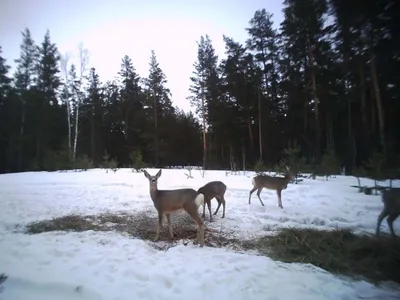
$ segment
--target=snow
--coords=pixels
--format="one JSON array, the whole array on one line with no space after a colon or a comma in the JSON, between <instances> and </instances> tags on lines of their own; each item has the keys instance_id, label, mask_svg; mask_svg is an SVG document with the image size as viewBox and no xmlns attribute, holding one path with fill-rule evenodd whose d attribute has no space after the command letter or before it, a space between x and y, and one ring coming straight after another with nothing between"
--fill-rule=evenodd
<instances>
[{"instance_id":1,"label":"snow","mask_svg":"<svg viewBox=\"0 0 400 300\"><path fill-rule=\"evenodd\" d=\"M130 169L121 169L115 173L96 169L85 172L31 172L0 175L0 272L8 276L0 293L1 300L40 299L177 299L181 297L188 299L356 299L362 297L386 299L398 295L399 287L387 284L378 287L364 281L356 281L336 276L311 265L279 262L251 253L237 253L231 250L180 244L165 251L156 250L147 242L114 232L54 232L31 235L24 234L15 226L22 226L30 222L68 215L72 213L90 215L107 212L122 213L145 210L155 211L149 195L149 183L142 173L132 173ZM349 185L357 185L355 177L338 176L327 181L323 178L307 179L298 184L290 184L282 193L283 210L278 207L276 193L264 189L261 196L266 206L262 206L254 192L250 206L248 200L253 172L248 172L244 175L225 175L225 171L207 171L203 179L199 171L192 171L193 179L186 179L186 170L163 169L163 173L159 180L159 189L191 187L196 189L211 180L221 180L228 186L225 196L227 203L225 219L221 219L222 207L210 225L207 214L205 225L213 229L232 231L235 236L244 239L273 233L278 229L291 226L320 228L349 228L359 233L374 233L377 217L383 206L379 195L365 196ZM387 223L382 222L382 232L388 232ZM400 223L396 221L394 230L400 233ZM152 176L156 173L157 169L147 169ZM372 184L369 180L363 179L361 184ZM212 213L216 207L216 200L212 201ZM400 186L400 182L394 182L394 186Z\"/></svg>"}]
</instances>

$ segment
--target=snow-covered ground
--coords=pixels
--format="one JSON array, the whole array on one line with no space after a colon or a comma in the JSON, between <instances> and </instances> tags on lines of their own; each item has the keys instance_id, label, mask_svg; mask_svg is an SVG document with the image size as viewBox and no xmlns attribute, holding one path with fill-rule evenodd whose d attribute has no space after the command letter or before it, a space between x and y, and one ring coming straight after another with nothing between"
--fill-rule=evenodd
<instances>
[{"instance_id":1,"label":"snow-covered ground","mask_svg":"<svg viewBox=\"0 0 400 300\"><path fill-rule=\"evenodd\" d=\"M283 263L249 253L236 253L230 250L205 247L201 248L192 244L176 246L165 251L156 250L147 242L114 232L96 232L90 231L79 233L53 232L34 235L27 235L14 229L30 222L68 215L72 213L90 215L107 212L118 213L128 213L134 210L155 210L149 195L149 183L142 173L132 173L130 169L121 169L116 174L97 169L84 172L33 172L0 175L0 272L9 276L0 292L0 300L38 299L142 299L262 299L356 299L362 297L388 298L399 293L388 286L376 287L364 281L351 281L333 275L311 265ZM283 210L278 208L276 193L264 189L261 196L266 206L262 207L255 193L249 206L248 198L253 172L248 172L244 175L227 175L222 171L207 171L204 179L198 171L192 171L193 179L186 179L186 170L174 170L164 169L159 181L159 189L187 187L197 188L211 180L222 180L228 187L225 197L227 202L225 219L221 219L222 206L210 225L206 218L206 226L216 229L233 231L236 236L245 239L268 234L280 228L292 226L327 228L349 228L356 232L374 233L377 217L382 208L381 196L365 196L349 185L357 185L355 177L347 177L307 179L298 184L291 184L282 192ZM394 230L400 233L400 222L396 221ZM382 232L388 232L387 224L382 222ZM212 201L212 213L216 207L216 200ZM373 184L368 180L364 179L362 184ZM158 170L148 169L153 176ZM400 186L400 182L394 182L394 186Z\"/></svg>"}]
</instances>

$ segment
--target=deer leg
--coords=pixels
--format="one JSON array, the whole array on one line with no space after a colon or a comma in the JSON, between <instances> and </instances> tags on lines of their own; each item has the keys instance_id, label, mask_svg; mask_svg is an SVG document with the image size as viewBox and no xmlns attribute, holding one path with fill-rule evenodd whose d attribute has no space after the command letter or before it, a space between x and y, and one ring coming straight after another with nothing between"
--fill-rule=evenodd
<instances>
[{"instance_id":1,"label":"deer leg","mask_svg":"<svg viewBox=\"0 0 400 300\"><path fill-rule=\"evenodd\" d=\"M384 208L378 217L376 231L376 236L379 236L380 228L380 226L382 221L388 214Z\"/></svg>"},{"instance_id":2,"label":"deer leg","mask_svg":"<svg viewBox=\"0 0 400 300\"><path fill-rule=\"evenodd\" d=\"M208 199L207 204L207 205L209 212L210 218L210 222L212 222L211 206L211 199Z\"/></svg>"},{"instance_id":3,"label":"deer leg","mask_svg":"<svg viewBox=\"0 0 400 300\"><path fill-rule=\"evenodd\" d=\"M194 202L191 205L186 207L185 209L186 211L198 226L196 240L201 244L199 245L204 246L204 224L198 213L197 208L197 207Z\"/></svg>"},{"instance_id":4,"label":"deer leg","mask_svg":"<svg viewBox=\"0 0 400 300\"><path fill-rule=\"evenodd\" d=\"M168 226L171 239L173 239L174 236L172 227L170 218L170 214L166 214L167 219L168 223Z\"/></svg>"},{"instance_id":5,"label":"deer leg","mask_svg":"<svg viewBox=\"0 0 400 300\"><path fill-rule=\"evenodd\" d=\"M215 197L218 202L218 205L216 211L215 210L214 215L216 215L221 205L221 199L219 197Z\"/></svg>"},{"instance_id":6,"label":"deer leg","mask_svg":"<svg viewBox=\"0 0 400 300\"><path fill-rule=\"evenodd\" d=\"M260 195L263 188L259 188L257 192L257 195L262 205L263 207L264 205L264 204L262 200L261 199Z\"/></svg>"},{"instance_id":7,"label":"deer leg","mask_svg":"<svg viewBox=\"0 0 400 300\"><path fill-rule=\"evenodd\" d=\"M278 202L279 207L283 209L281 198L281 192L283 191L280 190L275 191L277 192Z\"/></svg>"},{"instance_id":8,"label":"deer leg","mask_svg":"<svg viewBox=\"0 0 400 300\"><path fill-rule=\"evenodd\" d=\"M257 188L255 187L253 187L251 191L249 193L249 204L251 204L251 198L252 192L253 194L256 189L257 191Z\"/></svg>"},{"instance_id":9,"label":"deer leg","mask_svg":"<svg viewBox=\"0 0 400 300\"><path fill-rule=\"evenodd\" d=\"M208 199L204 199L203 206L203 211L202 218L205 219L205 212L206 200Z\"/></svg>"},{"instance_id":10,"label":"deer leg","mask_svg":"<svg viewBox=\"0 0 400 300\"><path fill-rule=\"evenodd\" d=\"M226 217L225 216L225 211L226 203L224 197L225 196L222 196L222 200L221 198L223 209L223 213L222 218Z\"/></svg>"},{"instance_id":11,"label":"deer leg","mask_svg":"<svg viewBox=\"0 0 400 300\"><path fill-rule=\"evenodd\" d=\"M387 221L391 234L393 238L396 237L393 227L393 224L396 219L397 219L398 215L394 214L390 214L387 219Z\"/></svg>"},{"instance_id":12,"label":"deer leg","mask_svg":"<svg viewBox=\"0 0 400 300\"><path fill-rule=\"evenodd\" d=\"M163 214L159 212L158 215L158 220L156 232L155 239L155 241L158 241L159 237L160 230L162 226L162 224Z\"/></svg>"},{"instance_id":13,"label":"deer leg","mask_svg":"<svg viewBox=\"0 0 400 300\"><path fill-rule=\"evenodd\" d=\"M214 214L215 215L216 215L222 203L223 209L223 213L222 218L226 217L225 216L225 201L224 196L220 197L217 198L218 202L218 206Z\"/></svg>"}]
</instances>

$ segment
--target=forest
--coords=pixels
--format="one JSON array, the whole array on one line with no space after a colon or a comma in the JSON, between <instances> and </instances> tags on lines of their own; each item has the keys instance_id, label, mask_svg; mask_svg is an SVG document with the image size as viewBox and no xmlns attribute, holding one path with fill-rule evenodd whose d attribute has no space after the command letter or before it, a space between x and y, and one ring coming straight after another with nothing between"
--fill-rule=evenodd
<instances>
[{"instance_id":1,"label":"forest","mask_svg":"<svg viewBox=\"0 0 400 300\"><path fill-rule=\"evenodd\" d=\"M47 30L41 44L34 41L28 28L22 30L22 40L14 74L10 74L8 63L0 50L0 173L96 167L112 164L116 167L136 167L200 166L206 169L236 170L272 167L296 162L298 168L316 169L322 164L334 166L332 173L339 173L343 166L348 174L369 164L374 164L396 176L399 172L400 124L396 119L400 108L400 30L396 20L400 13L400 4L394 0L343 1L339 0L283 0L283 20L282 24L274 24L268 9L258 9L244 29L249 36L244 43L236 42L235 37L223 36L226 52L224 58L218 58L209 35L199 36L197 58L194 63L188 100L193 108L193 113L187 113L172 104L173 96L168 88L168 79L158 63L155 51L149 52L149 77L141 78L137 73L132 58L127 55L121 58L121 66L115 80L103 82L94 67L88 68L89 51L80 44L78 65L71 64L68 56L60 53Z\"/></svg>"}]
</instances>

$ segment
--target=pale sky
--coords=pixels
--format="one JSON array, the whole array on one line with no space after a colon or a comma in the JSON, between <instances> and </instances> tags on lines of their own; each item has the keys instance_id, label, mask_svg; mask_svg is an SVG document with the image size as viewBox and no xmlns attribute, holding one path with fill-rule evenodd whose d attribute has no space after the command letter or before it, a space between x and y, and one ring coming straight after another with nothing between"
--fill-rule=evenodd
<instances>
[{"instance_id":1,"label":"pale sky","mask_svg":"<svg viewBox=\"0 0 400 300\"><path fill-rule=\"evenodd\" d=\"M282 19L282 0L224 0L216 1L204 0L200 1L178 0L72 0L65 1L51 0L0 0L0 44L8 65L14 66L14 59L18 58L22 39L21 31L28 26L37 45L42 42L45 32L49 28L52 41L56 43L61 53L71 52L77 58L77 47L80 42L89 50L90 56L89 67L95 67L102 82L113 79L120 69L122 56L126 55L130 56L137 71L142 78L148 75L150 52L154 49L160 66L167 76L168 86L171 90L173 104L187 111L191 108L186 98L189 94L190 77L193 71L193 65L197 58L197 42L205 34L209 34L220 60L225 54L223 34L243 43L247 37L246 28L257 9L265 8L268 12L273 13L275 26L278 27Z\"/></svg>"}]
</instances>

